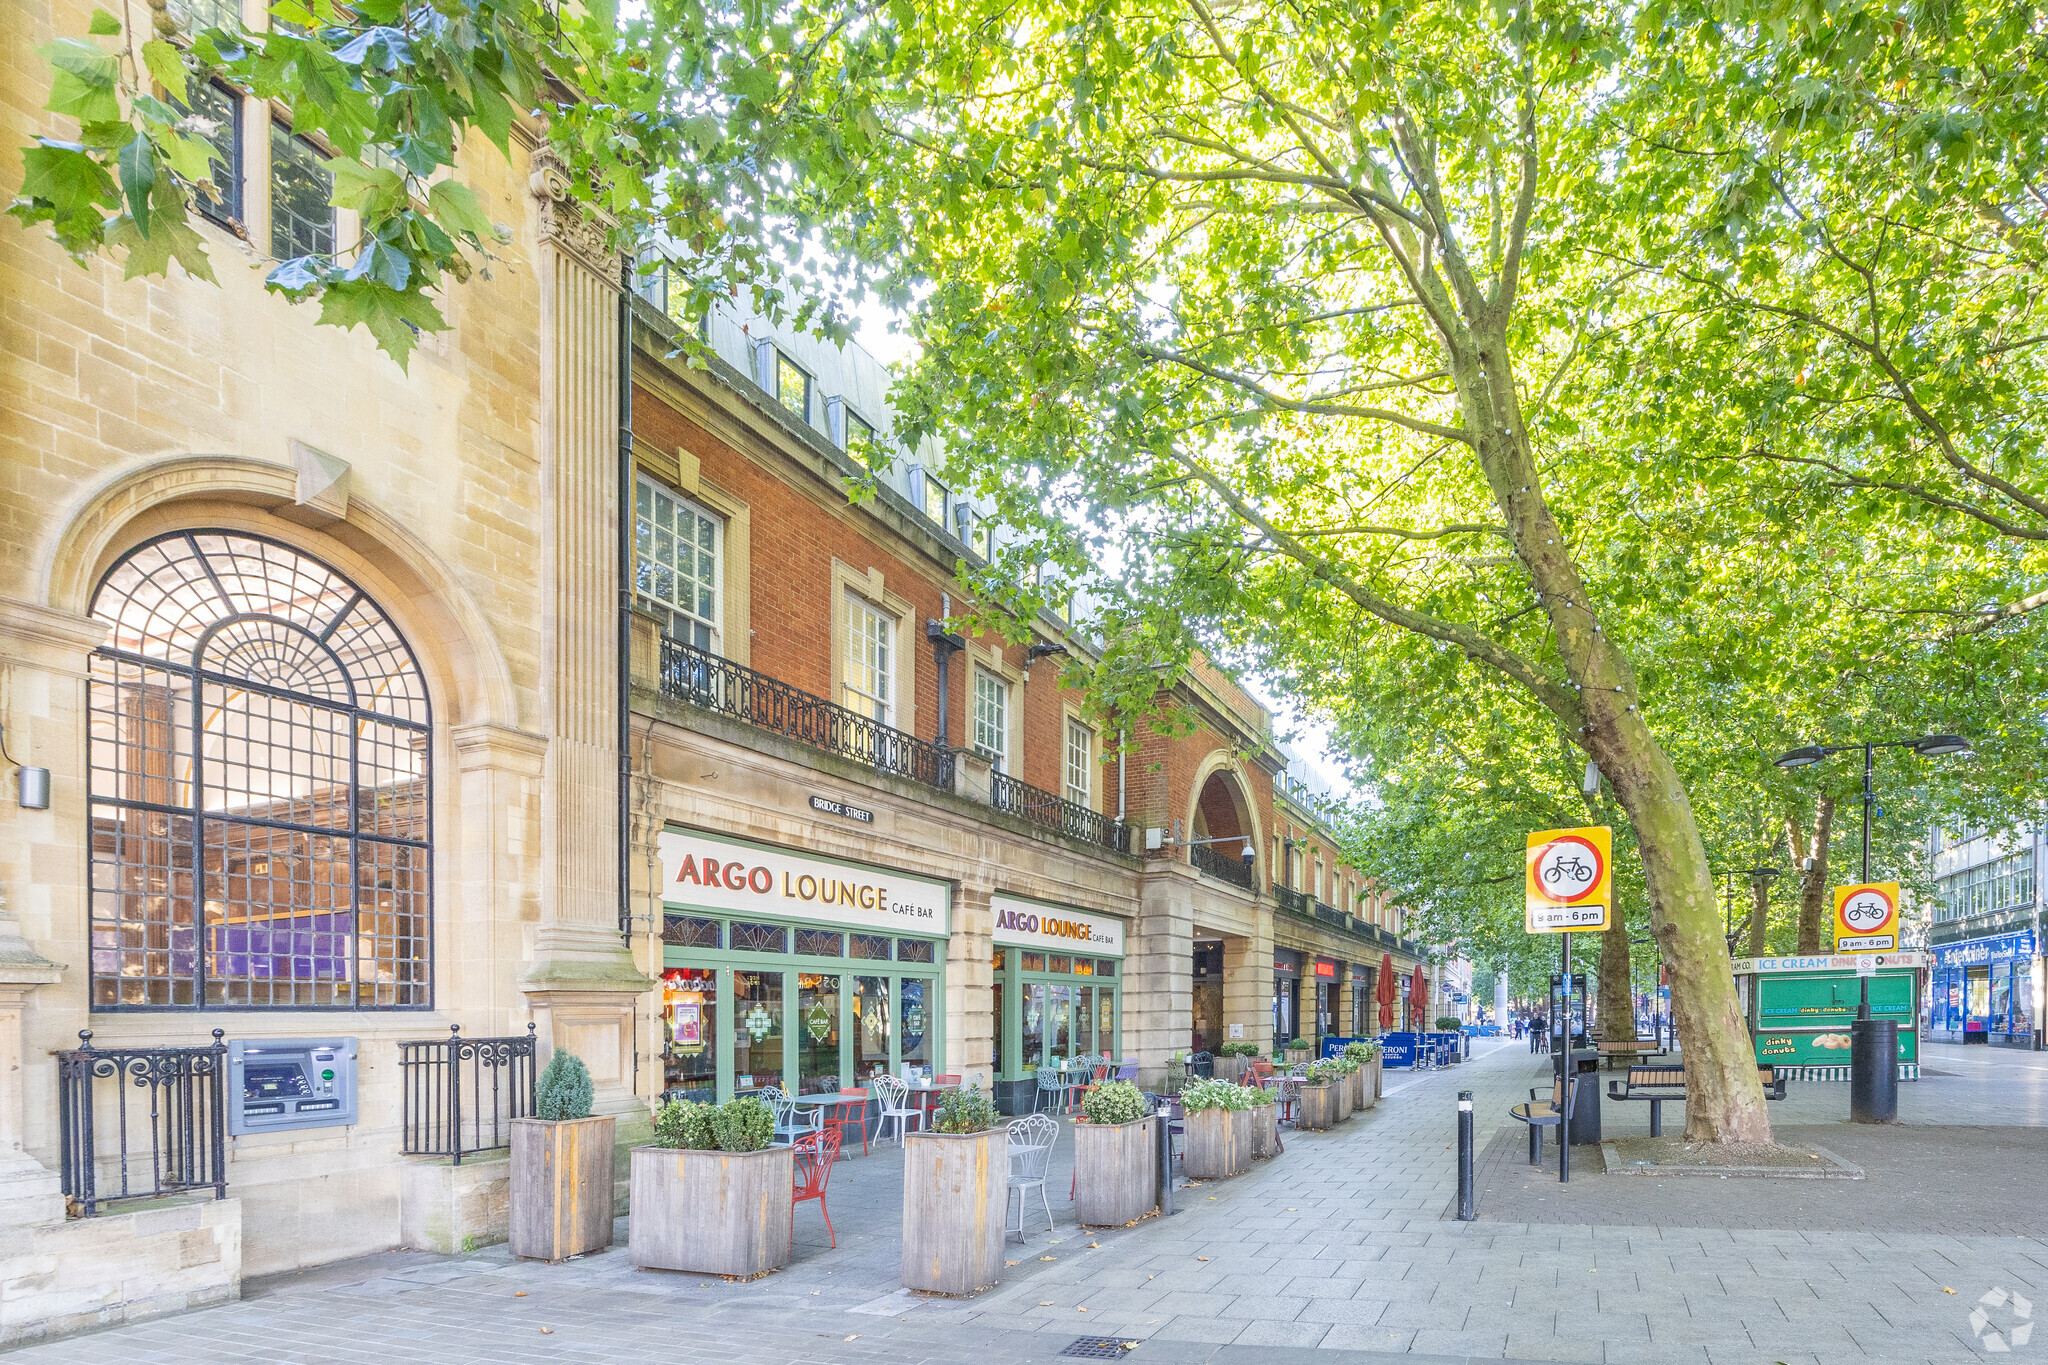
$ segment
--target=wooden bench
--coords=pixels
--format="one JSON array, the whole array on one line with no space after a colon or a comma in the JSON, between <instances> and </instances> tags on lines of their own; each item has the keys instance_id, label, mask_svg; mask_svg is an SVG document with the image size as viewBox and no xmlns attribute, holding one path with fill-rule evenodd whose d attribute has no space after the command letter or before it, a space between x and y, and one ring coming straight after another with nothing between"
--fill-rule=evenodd
<instances>
[{"instance_id":1,"label":"wooden bench","mask_svg":"<svg viewBox=\"0 0 2048 1365\"><path fill-rule=\"evenodd\" d=\"M1683 1102L1686 1097L1686 1067L1680 1065L1630 1065L1625 1080L1610 1080L1607 1098L1615 1100L1640 1100L1649 1102L1651 1107L1650 1136L1662 1136L1661 1107L1665 1101ZM1758 1064L1758 1077L1768 1100L1781 1100L1785 1097L1787 1080L1774 1065Z\"/></svg>"},{"instance_id":2,"label":"wooden bench","mask_svg":"<svg viewBox=\"0 0 2048 1365\"><path fill-rule=\"evenodd\" d=\"M1577 1080L1575 1076L1565 1080L1554 1081L1548 1101L1538 1098L1543 1093L1537 1088L1531 1088L1529 1102L1512 1106L1509 1111L1511 1117L1528 1125L1530 1144L1529 1164L1533 1166L1541 1163L1542 1130L1546 1127L1562 1125L1576 1097ZM1564 1144L1569 1136L1560 1128L1560 1144Z\"/></svg>"},{"instance_id":3,"label":"wooden bench","mask_svg":"<svg viewBox=\"0 0 2048 1365\"><path fill-rule=\"evenodd\" d=\"M1610 1064L1618 1058L1632 1059L1643 1056L1665 1056L1667 1051L1658 1038L1636 1038L1631 1040L1597 1042L1595 1046L1604 1063Z\"/></svg>"}]
</instances>

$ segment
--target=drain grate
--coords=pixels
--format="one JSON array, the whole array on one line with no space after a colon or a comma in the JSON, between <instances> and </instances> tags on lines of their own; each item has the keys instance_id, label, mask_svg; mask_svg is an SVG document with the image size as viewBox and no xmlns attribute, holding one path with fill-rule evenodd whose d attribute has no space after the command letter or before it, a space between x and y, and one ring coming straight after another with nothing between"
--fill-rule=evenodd
<instances>
[{"instance_id":1,"label":"drain grate","mask_svg":"<svg viewBox=\"0 0 2048 1365\"><path fill-rule=\"evenodd\" d=\"M1057 1354L1061 1357L1112 1360L1121 1359L1136 1343L1112 1338L1096 1337L1084 1337L1076 1340Z\"/></svg>"}]
</instances>

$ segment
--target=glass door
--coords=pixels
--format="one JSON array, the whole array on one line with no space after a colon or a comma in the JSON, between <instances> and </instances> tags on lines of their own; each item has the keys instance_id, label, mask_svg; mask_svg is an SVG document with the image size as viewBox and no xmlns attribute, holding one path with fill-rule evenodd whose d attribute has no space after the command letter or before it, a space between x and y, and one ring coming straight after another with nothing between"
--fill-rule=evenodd
<instances>
[{"instance_id":1,"label":"glass door","mask_svg":"<svg viewBox=\"0 0 2048 1365\"><path fill-rule=\"evenodd\" d=\"M798 1089L794 1094L835 1094L840 1087L840 1017L842 978L836 974L804 973L798 973L796 1036Z\"/></svg>"},{"instance_id":2,"label":"glass door","mask_svg":"<svg viewBox=\"0 0 2048 1365\"><path fill-rule=\"evenodd\" d=\"M1075 1045L1076 1055L1094 1054L1097 1050L1094 1039L1094 988L1090 986L1077 986L1075 1013Z\"/></svg>"},{"instance_id":3,"label":"glass door","mask_svg":"<svg viewBox=\"0 0 2048 1365\"><path fill-rule=\"evenodd\" d=\"M888 977L858 976L854 979L854 1008L853 1073L861 1083L877 1074L893 1074L891 1055L893 1034L891 1002Z\"/></svg>"},{"instance_id":4,"label":"glass door","mask_svg":"<svg viewBox=\"0 0 2048 1365\"><path fill-rule=\"evenodd\" d=\"M1071 987L1060 984L1048 984L1047 989L1046 1047L1048 1064L1063 1063L1074 1055L1072 1043Z\"/></svg>"},{"instance_id":5,"label":"glass door","mask_svg":"<svg viewBox=\"0 0 2048 1365\"><path fill-rule=\"evenodd\" d=\"M1046 1064L1044 1045L1044 1033L1047 986L1041 982L1027 982L1022 985L1021 1056L1023 1070L1028 1074L1035 1073L1036 1069Z\"/></svg>"},{"instance_id":6,"label":"glass door","mask_svg":"<svg viewBox=\"0 0 2048 1365\"><path fill-rule=\"evenodd\" d=\"M932 1059L930 1043L932 998L932 982L923 978L903 977L898 980L900 1040L899 1063L929 1069Z\"/></svg>"},{"instance_id":7,"label":"glass door","mask_svg":"<svg viewBox=\"0 0 2048 1365\"><path fill-rule=\"evenodd\" d=\"M1988 1030L1991 1001L1990 973L1988 967L1971 967L1966 972L1966 1012L1964 1025L1966 1032L1982 1034Z\"/></svg>"},{"instance_id":8,"label":"glass door","mask_svg":"<svg viewBox=\"0 0 2048 1365\"><path fill-rule=\"evenodd\" d=\"M780 971L736 970L732 972L735 1025L733 1032L733 1073L735 1090L740 1092L769 1087L782 1087L785 1077L784 973Z\"/></svg>"},{"instance_id":9,"label":"glass door","mask_svg":"<svg viewBox=\"0 0 2048 1365\"><path fill-rule=\"evenodd\" d=\"M663 1090L664 1098L701 1102L716 1102L718 1041L716 1024L717 976L715 969L670 969L663 974Z\"/></svg>"}]
</instances>

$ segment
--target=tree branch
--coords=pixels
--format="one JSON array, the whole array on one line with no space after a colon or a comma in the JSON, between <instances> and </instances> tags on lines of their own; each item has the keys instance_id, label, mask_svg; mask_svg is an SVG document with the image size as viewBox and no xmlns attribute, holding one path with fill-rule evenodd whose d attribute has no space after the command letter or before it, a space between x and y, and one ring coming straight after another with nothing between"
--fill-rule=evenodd
<instances>
[{"instance_id":1,"label":"tree branch","mask_svg":"<svg viewBox=\"0 0 2048 1365\"><path fill-rule=\"evenodd\" d=\"M1312 415L1344 416L1383 421L1425 434L1470 445L1473 439L1464 430L1416 418L1395 411L1341 404L1326 404L1288 398L1274 393L1247 376L1212 366L1181 353L1139 342L1133 344L1134 350L1155 360L1176 364L1243 389L1258 396L1264 403L1286 410Z\"/></svg>"}]
</instances>

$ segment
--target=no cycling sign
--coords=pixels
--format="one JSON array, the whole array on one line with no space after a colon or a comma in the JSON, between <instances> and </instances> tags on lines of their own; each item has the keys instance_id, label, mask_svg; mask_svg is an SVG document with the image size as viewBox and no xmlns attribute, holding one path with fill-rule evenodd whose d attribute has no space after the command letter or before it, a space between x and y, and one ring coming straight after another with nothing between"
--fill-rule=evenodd
<instances>
[{"instance_id":1,"label":"no cycling sign","mask_svg":"<svg viewBox=\"0 0 2048 1365\"><path fill-rule=\"evenodd\" d=\"M1901 890L1900 883L1886 882L1835 887L1834 892L1837 934L1836 951L1842 953L1889 951L1896 948Z\"/></svg>"},{"instance_id":2,"label":"no cycling sign","mask_svg":"<svg viewBox=\"0 0 2048 1365\"><path fill-rule=\"evenodd\" d=\"M1582 827L1529 834L1525 868L1525 931L1534 934L1592 932L1608 928L1611 900L1611 829L1607 827Z\"/></svg>"}]
</instances>

